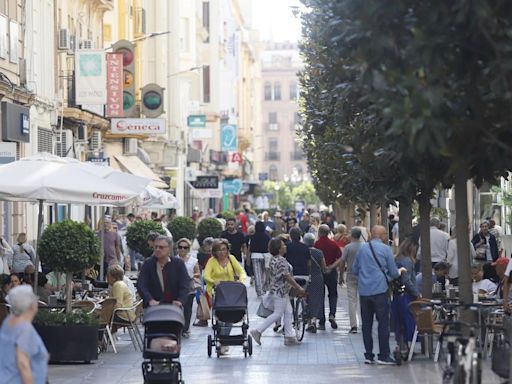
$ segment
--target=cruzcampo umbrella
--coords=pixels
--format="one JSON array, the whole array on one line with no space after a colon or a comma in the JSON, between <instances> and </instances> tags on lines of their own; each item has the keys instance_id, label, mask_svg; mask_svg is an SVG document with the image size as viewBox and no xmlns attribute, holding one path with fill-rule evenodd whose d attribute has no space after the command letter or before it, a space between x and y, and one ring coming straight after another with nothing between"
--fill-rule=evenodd
<instances>
[{"instance_id":1,"label":"cruzcampo umbrella","mask_svg":"<svg viewBox=\"0 0 512 384\"><path fill-rule=\"evenodd\" d=\"M37 245L39 243L42 232L43 220L43 202L56 203L79 204L114 206L123 206L137 200L150 180L146 178L124 173L111 168L82 162L71 158L64 158L45 153L41 153L0 166L0 200L9 201L39 202ZM39 252L36 252L36 267L39 261ZM35 277L37 282L37 273Z\"/></svg>"}]
</instances>

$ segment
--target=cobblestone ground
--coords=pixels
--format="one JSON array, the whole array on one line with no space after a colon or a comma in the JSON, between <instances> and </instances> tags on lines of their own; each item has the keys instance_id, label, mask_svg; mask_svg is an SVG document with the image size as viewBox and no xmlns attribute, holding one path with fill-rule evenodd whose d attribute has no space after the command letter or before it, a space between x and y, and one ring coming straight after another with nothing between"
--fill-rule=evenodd
<instances>
[{"instance_id":1,"label":"cobblestone ground","mask_svg":"<svg viewBox=\"0 0 512 384\"><path fill-rule=\"evenodd\" d=\"M346 288L339 288L340 297L337 318L339 328L333 331L327 324L327 331L314 334L306 334L302 346L284 347L282 335L277 335L270 329L265 332L262 338L262 346L255 345L252 357L245 359L241 347L231 347L229 354L223 358L207 357L206 339L211 329L193 327L191 337L183 341L181 359L184 380L187 384L204 383L219 384L233 381L238 384L263 383L295 384L304 383L338 383L345 379L362 384L379 383L429 384L440 383L442 366L433 362L422 356L418 356L413 362L399 366L368 366L364 364L362 334L348 334L349 326L346 299ZM132 347L127 334L120 334L118 344L118 355L110 351L99 356L99 360L91 364L73 365L51 365L49 371L50 384L109 383L130 384L143 382L141 370L142 355ZM249 308L251 325L261 320L255 314L258 303L252 286L249 290L250 303ZM490 360L485 360L484 365L483 383L493 384L504 382L490 371ZM376 334L373 340L377 343Z\"/></svg>"}]
</instances>

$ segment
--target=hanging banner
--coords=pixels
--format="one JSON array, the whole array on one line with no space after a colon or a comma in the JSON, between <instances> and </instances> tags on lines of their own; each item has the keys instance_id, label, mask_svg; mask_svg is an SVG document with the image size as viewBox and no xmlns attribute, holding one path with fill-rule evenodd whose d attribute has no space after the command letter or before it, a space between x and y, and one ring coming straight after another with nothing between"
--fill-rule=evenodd
<instances>
[{"instance_id":1,"label":"hanging banner","mask_svg":"<svg viewBox=\"0 0 512 384\"><path fill-rule=\"evenodd\" d=\"M76 104L80 105L85 104L106 104L106 73L105 52L102 50L77 50L75 53L75 90Z\"/></svg>"},{"instance_id":2,"label":"hanging banner","mask_svg":"<svg viewBox=\"0 0 512 384\"><path fill-rule=\"evenodd\" d=\"M221 151L237 151L238 147L237 129L237 125L233 124L221 124Z\"/></svg>"},{"instance_id":3,"label":"hanging banner","mask_svg":"<svg viewBox=\"0 0 512 384\"><path fill-rule=\"evenodd\" d=\"M107 53L106 57L107 79L107 96L106 117L124 117L123 110L123 53Z\"/></svg>"}]
</instances>

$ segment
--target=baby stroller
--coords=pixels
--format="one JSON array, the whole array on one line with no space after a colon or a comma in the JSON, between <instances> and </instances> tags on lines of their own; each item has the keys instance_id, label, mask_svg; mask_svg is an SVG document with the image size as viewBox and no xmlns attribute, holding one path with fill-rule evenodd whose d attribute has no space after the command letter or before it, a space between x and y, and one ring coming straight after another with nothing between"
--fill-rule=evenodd
<instances>
[{"instance_id":1,"label":"baby stroller","mask_svg":"<svg viewBox=\"0 0 512 384\"><path fill-rule=\"evenodd\" d=\"M184 317L183 310L173 305L166 304L146 308L143 318L144 329L144 337L142 370L145 384L167 383L180 384L184 384L182 377L181 366L179 361L181 342L182 329L184 325Z\"/></svg>"},{"instance_id":2,"label":"baby stroller","mask_svg":"<svg viewBox=\"0 0 512 384\"><path fill-rule=\"evenodd\" d=\"M211 357L212 353L212 348L215 347L217 357L220 357L220 350L221 346L230 346L239 345L243 346L244 356L252 356L252 337L248 335L249 324L247 291L244 284L237 282L221 282L216 286L213 300L212 317L212 322L213 336L208 334L207 343L208 356ZM232 324L236 328L241 328L242 333L235 335L228 335L222 334L221 330L227 327L222 323L227 323ZM239 326L235 324L242 322Z\"/></svg>"}]
</instances>

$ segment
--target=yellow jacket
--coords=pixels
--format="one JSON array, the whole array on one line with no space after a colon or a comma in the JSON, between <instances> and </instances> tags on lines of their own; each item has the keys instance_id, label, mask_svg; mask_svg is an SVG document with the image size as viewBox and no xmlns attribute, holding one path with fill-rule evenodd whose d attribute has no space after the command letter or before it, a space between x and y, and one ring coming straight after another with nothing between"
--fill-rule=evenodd
<instances>
[{"instance_id":1,"label":"yellow jacket","mask_svg":"<svg viewBox=\"0 0 512 384\"><path fill-rule=\"evenodd\" d=\"M225 281L235 281L234 277L235 271L239 278L238 281L245 283L246 277L245 271L236 258L232 255L229 255L230 261L225 268L220 265L216 257L211 257L206 265L204 272L204 279L206 283L206 287L209 295L212 297L212 291L216 282Z\"/></svg>"}]
</instances>

